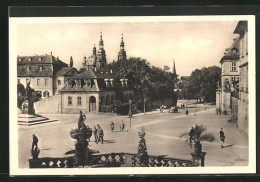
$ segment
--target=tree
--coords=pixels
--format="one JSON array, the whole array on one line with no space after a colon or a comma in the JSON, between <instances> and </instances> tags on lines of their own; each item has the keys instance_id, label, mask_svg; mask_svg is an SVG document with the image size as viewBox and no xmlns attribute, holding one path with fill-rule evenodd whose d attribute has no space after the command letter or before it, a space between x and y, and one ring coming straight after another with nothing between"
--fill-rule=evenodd
<instances>
[{"instance_id":1,"label":"tree","mask_svg":"<svg viewBox=\"0 0 260 182\"><path fill-rule=\"evenodd\" d=\"M194 98L201 101L202 97L203 98L205 102L214 102L216 101L215 94L217 87L217 83L219 79L220 81L221 72L221 68L220 68L216 66L212 66L208 67L204 67L201 69L197 69L192 72L190 78L188 86L185 88L185 94L186 96Z\"/></svg>"},{"instance_id":2,"label":"tree","mask_svg":"<svg viewBox=\"0 0 260 182\"><path fill-rule=\"evenodd\" d=\"M134 99L140 102L144 102L144 106L145 108L145 103L149 98L158 99L164 99L165 97L169 97L173 96L174 85L176 82L175 75L153 66L151 67L149 63L144 59L132 57L126 60L120 60L116 62L114 61L108 65L109 69L112 69L116 76L115 80L119 80L121 78L127 78L129 84L134 88L135 92L135 97Z\"/></svg>"}]
</instances>

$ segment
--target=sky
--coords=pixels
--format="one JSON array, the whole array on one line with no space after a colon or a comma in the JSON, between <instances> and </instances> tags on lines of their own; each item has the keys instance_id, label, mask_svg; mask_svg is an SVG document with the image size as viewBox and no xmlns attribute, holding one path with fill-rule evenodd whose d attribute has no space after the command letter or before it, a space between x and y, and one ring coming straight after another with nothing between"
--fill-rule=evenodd
<instances>
[{"instance_id":1,"label":"sky","mask_svg":"<svg viewBox=\"0 0 260 182\"><path fill-rule=\"evenodd\" d=\"M18 55L23 56L40 55L53 53L51 54L68 64L71 56L73 57L74 65L77 69L82 68L83 55L91 56L94 43L98 47L101 30L103 35L104 45L108 63L117 60L117 56L120 49L121 34L123 33L127 57L140 57L147 60L150 64L161 68L165 65L169 66L172 71L173 61L175 61L176 71L179 76L189 76L193 70L215 65L220 66L219 62L224 53L225 49L231 46L234 37L233 32L238 22L236 21L213 21L209 22L201 21L184 22L130 22L124 23L120 22L112 23L80 23L24 24L19 24L17 29L18 43Z\"/></svg>"}]
</instances>

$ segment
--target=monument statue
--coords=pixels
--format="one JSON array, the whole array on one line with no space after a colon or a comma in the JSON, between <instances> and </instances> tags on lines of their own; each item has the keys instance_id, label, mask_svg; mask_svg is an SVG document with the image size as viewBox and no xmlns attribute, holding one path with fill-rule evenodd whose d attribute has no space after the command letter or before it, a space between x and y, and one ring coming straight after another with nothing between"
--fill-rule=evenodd
<instances>
[{"instance_id":1,"label":"monument statue","mask_svg":"<svg viewBox=\"0 0 260 182\"><path fill-rule=\"evenodd\" d=\"M28 82L25 90L25 100L22 105L22 113L25 114L35 114L34 105L34 103L32 99L32 94L33 90L30 86L30 82Z\"/></svg>"}]
</instances>

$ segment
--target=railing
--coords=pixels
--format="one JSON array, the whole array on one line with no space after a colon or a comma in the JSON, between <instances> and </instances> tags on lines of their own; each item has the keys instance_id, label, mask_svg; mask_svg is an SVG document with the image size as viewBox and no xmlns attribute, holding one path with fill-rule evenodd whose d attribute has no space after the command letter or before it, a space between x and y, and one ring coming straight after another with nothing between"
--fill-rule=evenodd
<instances>
[{"instance_id":1,"label":"railing","mask_svg":"<svg viewBox=\"0 0 260 182\"><path fill-rule=\"evenodd\" d=\"M139 163L139 159L137 155L136 154L124 153L119 153L101 154L97 153L99 154L92 154L89 163L84 166L95 168L102 167L140 167ZM73 168L74 166L73 161L73 157L66 157L64 158L47 158L29 159L29 167L32 168ZM191 160L186 160L170 158L167 158L163 156L149 156L149 160L148 167L189 167L193 166Z\"/></svg>"}]
</instances>

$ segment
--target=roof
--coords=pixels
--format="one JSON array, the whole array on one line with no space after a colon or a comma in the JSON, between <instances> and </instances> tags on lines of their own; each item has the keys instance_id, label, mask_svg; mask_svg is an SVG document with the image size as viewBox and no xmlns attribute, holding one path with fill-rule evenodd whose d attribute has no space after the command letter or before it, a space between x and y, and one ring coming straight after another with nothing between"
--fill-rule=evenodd
<instances>
[{"instance_id":1,"label":"roof","mask_svg":"<svg viewBox=\"0 0 260 182\"><path fill-rule=\"evenodd\" d=\"M90 70L87 70L83 72L76 76L78 78L82 78L97 79L111 79L115 77L116 76L112 73L103 69L101 70L96 70L96 71L92 69L88 69Z\"/></svg>"},{"instance_id":2,"label":"roof","mask_svg":"<svg viewBox=\"0 0 260 182\"><path fill-rule=\"evenodd\" d=\"M239 38L235 38L237 39L234 39L232 44L231 47L226 49L223 57L221 58L220 63L221 63L225 60L237 60L239 59L239 55L240 45Z\"/></svg>"},{"instance_id":3,"label":"roof","mask_svg":"<svg viewBox=\"0 0 260 182\"><path fill-rule=\"evenodd\" d=\"M71 67L62 67L61 69L57 71L56 76L64 76L69 75L67 76L72 76L79 74L79 72L75 69L77 68ZM74 74L73 72L74 70ZM76 74L75 73L76 71Z\"/></svg>"},{"instance_id":4,"label":"roof","mask_svg":"<svg viewBox=\"0 0 260 182\"><path fill-rule=\"evenodd\" d=\"M233 33L236 34L243 34L246 29L247 31L247 21L239 21Z\"/></svg>"},{"instance_id":5,"label":"roof","mask_svg":"<svg viewBox=\"0 0 260 182\"><path fill-rule=\"evenodd\" d=\"M69 65L65 63L58 58L57 58L52 55L49 55L45 54L47 55L42 55L26 56L17 56L17 63L18 65L23 64L60 64L64 66Z\"/></svg>"}]
</instances>

